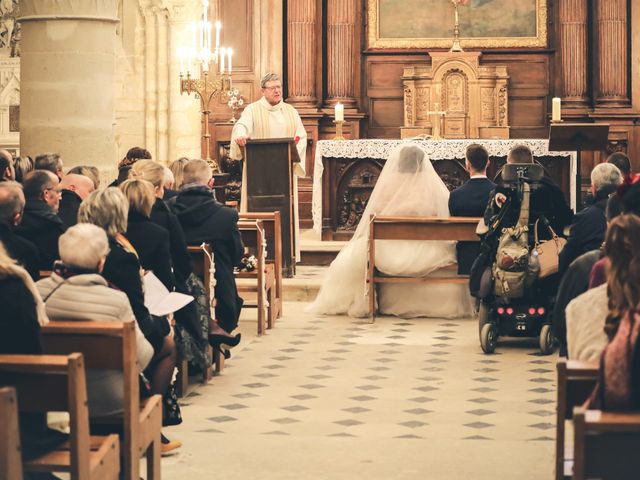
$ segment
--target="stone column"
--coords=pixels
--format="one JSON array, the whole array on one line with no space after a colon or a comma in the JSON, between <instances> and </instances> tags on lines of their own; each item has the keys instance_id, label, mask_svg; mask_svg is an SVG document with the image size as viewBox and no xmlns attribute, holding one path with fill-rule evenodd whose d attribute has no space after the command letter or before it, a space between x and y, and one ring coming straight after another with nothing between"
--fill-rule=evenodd
<instances>
[{"instance_id":1,"label":"stone column","mask_svg":"<svg viewBox=\"0 0 640 480\"><path fill-rule=\"evenodd\" d=\"M615 107L629 105L628 70L629 66L627 45L628 19L627 0L596 0L596 18L597 30L596 41L598 52L595 79L596 89L595 93L596 105L602 107Z\"/></svg>"},{"instance_id":2,"label":"stone column","mask_svg":"<svg viewBox=\"0 0 640 480\"><path fill-rule=\"evenodd\" d=\"M287 17L288 32L287 37L288 65L288 102L297 107L315 108L317 103L316 76L317 40L317 5L316 0L296 0L288 2Z\"/></svg>"},{"instance_id":3,"label":"stone column","mask_svg":"<svg viewBox=\"0 0 640 480\"><path fill-rule=\"evenodd\" d=\"M560 0L559 5L560 40L561 54L562 83L561 94L563 101L570 106L586 106L589 100L588 87L588 38L587 29L588 15L587 0Z\"/></svg>"},{"instance_id":4,"label":"stone column","mask_svg":"<svg viewBox=\"0 0 640 480\"><path fill-rule=\"evenodd\" d=\"M116 163L114 86L115 82L115 57L117 14L116 0L22 0L20 4L22 32L21 45L21 154L34 155L45 152L56 152L61 154L67 168L75 165L86 164L97 166L105 177L114 176Z\"/></svg>"},{"instance_id":5,"label":"stone column","mask_svg":"<svg viewBox=\"0 0 640 480\"><path fill-rule=\"evenodd\" d=\"M355 68L359 54L356 50L356 22L357 4L356 0L328 0L327 9L327 57L328 64L327 99L326 104L331 105L340 102L348 108L356 105L355 93L356 83L354 79L356 75Z\"/></svg>"}]
</instances>

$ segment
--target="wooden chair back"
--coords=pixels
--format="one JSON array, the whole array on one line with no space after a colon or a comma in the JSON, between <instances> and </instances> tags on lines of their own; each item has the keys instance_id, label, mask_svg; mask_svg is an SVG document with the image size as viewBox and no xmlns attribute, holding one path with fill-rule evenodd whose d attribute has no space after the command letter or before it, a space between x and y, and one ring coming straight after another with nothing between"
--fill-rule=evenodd
<instances>
[{"instance_id":1,"label":"wooden chair back","mask_svg":"<svg viewBox=\"0 0 640 480\"><path fill-rule=\"evenodd\" d=\"M15 389L11 387L0 388L0 431L0 479L5 480L22 480L23 476L23 472L20 445L20 436L18 418L18 414L17 397Z\"/></svg>"},{"instance_id":2,"label":"wooden chair back","mask_svg":"<svg viewBox=\"0 0 640 480\"><path fill-rule=\"evenodd\" d=\"M561 358L557 364L558 383L557 388L556 447L556 463L555 468L557 480L563 480L571 470L572 459L567 457L565 451L566 421L572 419L574 407L582 405L589 397L597 382L599 369L598 364L583 362Z\"/></svg>"},{"instance_id":3,"label":"wooden chair back","mask_svg":"<svg viewBox=\"0 0 640 480\"><path fill-rule=\"evenodd\" d=\"M640 449L640 413L624 413L587 410L582 407L577 407L573 412L574 428L574 450L573 479L578 480L597 479L634 480L640 478L640 457L637 453Z\"/></svg>"},{"instance_id":4,"label":"wooden chair back","mask_svg":"<svg viewBox=\"0 0 640 480\"><path fill-rule=\"evenodd\" d=\"M210 258L213 259L213 249L211 244L206 243L201 246L196 246L194 245L188 246L188 252L191 258L192 267L194 274L200 278L203 282L206 294L208 298L212 298L210 287L209 274L212 266Z\"/></svg>"},{"instance_id":5,"label":"wooden chair back","mask_svg":"<svg viewBox=\"0 0 640 480\"><path fill-rule=\"evenodd\" d=\"M38 413L45 413L49 411L64 411L70 414L70 463L69 472L72 479L89 479L91 470L90 459L90 445L89 418L84 360L81 353L73 353L67 356L59 355L0 355L0 385L9 385L15 388L20 399L19 410L23 412Z\"/></svg>"},{"instance_id":6,"label":"wooden chair back","mask_svg":"<svg viewBox=\"0 0 640 480\"><path fill-rule=\"evenodd\" d=\"M44 353L54 355L63 355L79 351L84 357L87 369L116 370L122 372L124 379L124 409L122 420L124 467L124 472L131 472L132 478L139 478L139 460L140 428L139 424L140 406L140 399L135 328L133 321L125 322L101 321L53 321L41 328L41 341ZM101 421L93 417L93 421Z\"/></svg>"}]
</instances>

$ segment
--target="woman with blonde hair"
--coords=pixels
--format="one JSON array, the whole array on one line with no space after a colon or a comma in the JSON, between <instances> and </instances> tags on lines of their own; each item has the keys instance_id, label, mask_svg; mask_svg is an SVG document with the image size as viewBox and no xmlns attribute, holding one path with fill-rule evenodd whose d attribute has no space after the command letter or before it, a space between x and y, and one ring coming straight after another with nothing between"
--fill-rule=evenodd
<instances>
[{"instance_id":1,"label":"woman with blonde hair","mask_svg":"<svg viewBox=\"0 0 640 480\"><path fill-rule=\"evenodd\" d=\"M174 177L174 181L173 190L180 190L183 184L183 173L185 165L190 161L187 157L182 157L174 161L169 164L169 168L172 172Z\"/></svg>"}]
</instances>

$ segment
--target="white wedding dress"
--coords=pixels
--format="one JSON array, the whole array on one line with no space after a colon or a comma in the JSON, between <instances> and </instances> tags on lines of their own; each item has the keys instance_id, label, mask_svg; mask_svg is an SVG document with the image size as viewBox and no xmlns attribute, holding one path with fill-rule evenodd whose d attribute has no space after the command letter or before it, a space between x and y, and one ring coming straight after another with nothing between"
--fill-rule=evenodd
<instances>
[{"instance_id":1,"label":"white wedding dress","mask_svg":"<svg viewBox=\"0 0 640 480\"><path fill-rule=\"evenodd\" d=\"M353 317L366 317L368 312L368 304L366 294L366 275L368 226L370 215L413 216L449 216L448 205L449 192L432 165L426 153L416 144L406 143L393 150L381 173L353 237L330 265L317 298L306 310L312 313L323 314L347 314ZM470 315L473 310L467 285L445 284L418 285L414 284L386 284L379 287L377 298L380 312L405 318L420 317L456 318ZM376 241L376 267L383 273L396 276L426 276L438 269L456 262L455 242L435 241Z\"/></svg>"}]
</instances>

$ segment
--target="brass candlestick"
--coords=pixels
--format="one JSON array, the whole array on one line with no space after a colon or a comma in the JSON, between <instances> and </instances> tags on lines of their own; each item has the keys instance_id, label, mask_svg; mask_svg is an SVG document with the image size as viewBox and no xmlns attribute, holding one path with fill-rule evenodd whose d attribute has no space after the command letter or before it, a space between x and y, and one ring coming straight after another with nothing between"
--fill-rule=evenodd
<instances>
[{"instance_id":1,"label":"brass candlestick","mask_svg":"<svg viewBox=\"0 0 640 480\"><path fill-rule=\"evenodd\" d=\"M454 13L455 17L454 28L454 37L453 44L449 52L464 52L460 42L460 37L459 18L458 7L460 3L464 4L467 3L463 0L450 0L454 6Z\"/></svg>"},{"instance_id":2,"label":"brass candlestick","mask_svg":"<svg viewBox=\"0 0 640 480\"><path fill-rule=\"evenodd\" d=\"M210 157L210 145L209 118L211 112L209 109L209 104L212 98L224 94L231 89L231 78L229 75L221 74L210 79L208 70L202 70L201 78L197 79L191 78L190 72L187 72L186 79L182 73L180 75L180 94L185 93L189 94L194 93L200 98L201 108L204 124L204 132L202 136L205 144L205 159L211 166L215 173L220 171L218 163Z\"/></svg>"},{"instance_id":3,"label":"brass candlestick","mask_svg":"<svg viewBox=\"0 0 640 480\"><path fill-rule=\"evenodd\" d=\"M343 135L343 126L346 122L342 121L335 120L334 122L336 126L336 134L333 139L334 140L346 140L344 136Z\"/></svg>"}]
</instances>

